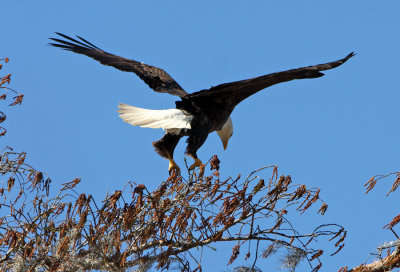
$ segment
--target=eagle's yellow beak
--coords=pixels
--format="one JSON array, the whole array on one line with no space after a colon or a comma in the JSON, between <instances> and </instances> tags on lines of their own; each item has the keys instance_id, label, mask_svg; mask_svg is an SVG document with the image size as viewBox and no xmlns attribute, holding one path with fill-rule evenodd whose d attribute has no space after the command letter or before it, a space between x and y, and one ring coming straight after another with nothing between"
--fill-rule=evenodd
<instances>
[{"instance_id":1,"label":"eagle's yellow beak","mask_svg":"<svg viewBox=\"0 0 400 272\"><path fill-rule=\"evenodd\" d=\"M229 116L229 118L221 130L216 131L222 142L224 150L227 148L229 140L233 134L233 127L231 118Z\"/></svg>"},{"instance_id":2,"label":"eagle's yellow beak","mask_svg":"<svg viewBox=\"0 0 400 272\"><path fill-rule=\"evenodd\" d=\"M229 139L224 140L226 141L222 141L224 150L226 150L226 149L228 145Z\"/></svg>"}]
</instances>

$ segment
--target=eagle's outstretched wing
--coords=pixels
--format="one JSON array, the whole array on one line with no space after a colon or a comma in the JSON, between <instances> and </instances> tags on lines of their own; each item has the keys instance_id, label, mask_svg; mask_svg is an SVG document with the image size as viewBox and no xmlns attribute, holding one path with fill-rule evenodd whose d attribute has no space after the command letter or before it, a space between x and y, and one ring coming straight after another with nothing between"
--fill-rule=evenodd
<instances>
[{"instance_id":1,"label":"eagle's outstretched wing","mask_svg":"<svg viewBox=\"0 0 400 272\"><path fill-rule=\"evenodd\" d=\"M356 54L352 52L342 59L327 63L294 69L270 74L245 80L222 84L211 88L207 90L204 90L190 94L186 97L197 104L202 106L206 103L208 107L212 107L211 103L214 101L217 103L225 103L232 110L239 103L248 97L263 89L279 83L290 81L295 79L314 78L320 77L324 75L321 71L332 69L341 65Z\"/></svg>"},{"instance_id":2,"label":"eagle's outstretched wing","mask_svg":"<svg viewBox=\"0 0 400 272\"><path fill-rule=\"evenodd\" d=\"M56 32L60 36L66 39L65 40L54 38L49 38L58 43L50 43L50 45L74 52L76 53L85 55L94 59L105 65L114 67L122 71L131 72L135 73L138 76L151 88L156 92L167 93L181 97L188 95L179 84L169 75L162 69L157 67L152 66L133 60L114 55L104 51L94 45L81 37L77 36L78 40Z\"/></svg>"}]
</instances>

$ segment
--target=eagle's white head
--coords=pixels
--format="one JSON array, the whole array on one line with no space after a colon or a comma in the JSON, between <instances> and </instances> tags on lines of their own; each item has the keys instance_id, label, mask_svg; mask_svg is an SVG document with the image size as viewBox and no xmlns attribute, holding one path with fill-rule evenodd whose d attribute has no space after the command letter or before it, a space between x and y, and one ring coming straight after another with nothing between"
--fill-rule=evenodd
<instances>
[{"instance_id":1,"label":"eagle's white head","mask_svg":"<svg viewBox=\"0 0 400 272\"><path fill-rule=\"evenodd\" d=\"M230 138L233 134L233 125L230 116L224 125L221 129L222 130L218 130L217 133L221 140L225 151L226 147L227 149L228 142Z\"/></svg>"}]
</instances>

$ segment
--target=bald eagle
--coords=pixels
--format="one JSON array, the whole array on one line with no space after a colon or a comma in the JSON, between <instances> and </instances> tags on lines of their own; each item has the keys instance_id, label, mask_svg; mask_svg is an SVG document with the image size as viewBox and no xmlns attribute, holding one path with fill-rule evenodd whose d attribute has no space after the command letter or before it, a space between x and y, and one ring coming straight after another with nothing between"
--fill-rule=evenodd
<instances>
[{"instance_id":1,"label":"bald eagle","mask_svg":"<svg viewBox=\"0 0 400 272\"><path fill-rule=\"evenodd\" d=\"M181 97L176 103L176 108L164 110L152 110L135 107L120 103L118 112L123 121L135 126L154 128L161 128L165 130L165 134L160 140L153 142L156 152L161 156L169 160L169 172L175 170L179 172L179 168L173 158L174 150L180 139L184 136L188 136L186 154L194 159L194 163L190 166L191 170L203 164L197 155L197 151L207 139L209 133L216 131L222 142L225 150L233 133L233 126L230 116L235 107L243 100L261 90L276 84L296 79L317 78L324 75L321 71L328 70L339 66L355 55L353 51L344 58L336 61L279 72L239 81L227 83L189 94L167 73L163 69L130 59L114 55L102 50L93 44L77 35L75 39L56 32L60 36L65 39L49 38L55 42L50 45L90 57L104 65L111 66L123 71L134 73L156 92L165 93Z\"/></svg>"}]
</instances>

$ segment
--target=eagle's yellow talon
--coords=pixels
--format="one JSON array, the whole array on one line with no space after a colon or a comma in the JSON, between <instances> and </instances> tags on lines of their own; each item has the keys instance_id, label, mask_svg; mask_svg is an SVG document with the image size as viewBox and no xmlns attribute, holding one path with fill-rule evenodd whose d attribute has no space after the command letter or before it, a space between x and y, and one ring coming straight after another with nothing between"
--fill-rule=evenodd
<instances>
[{"instance_id":1,"label":"eagle's yellow talon","mask_svg":"<svg viewBox=\"0 0 400 272\"><path fill-rule=\"evenodd\" d=\"M204 164L202 162L200 159L196 158L194 163L189 167L189 170L194 170L196 166L197 167L199 167Z\"/></svg>"},{"instance_id":2,"label":"eagle's yellow talon","mask_svg":"<svg viewBox=\"0 0 400 272\"><path fill-rule=\"evenodd\" d=\"M170 174L175 170L178 174L180 173L180 169L178 165L177 165L173 159L170 159L169 162L169 167L168 169Z\"/></svg>"}]
</instances>

